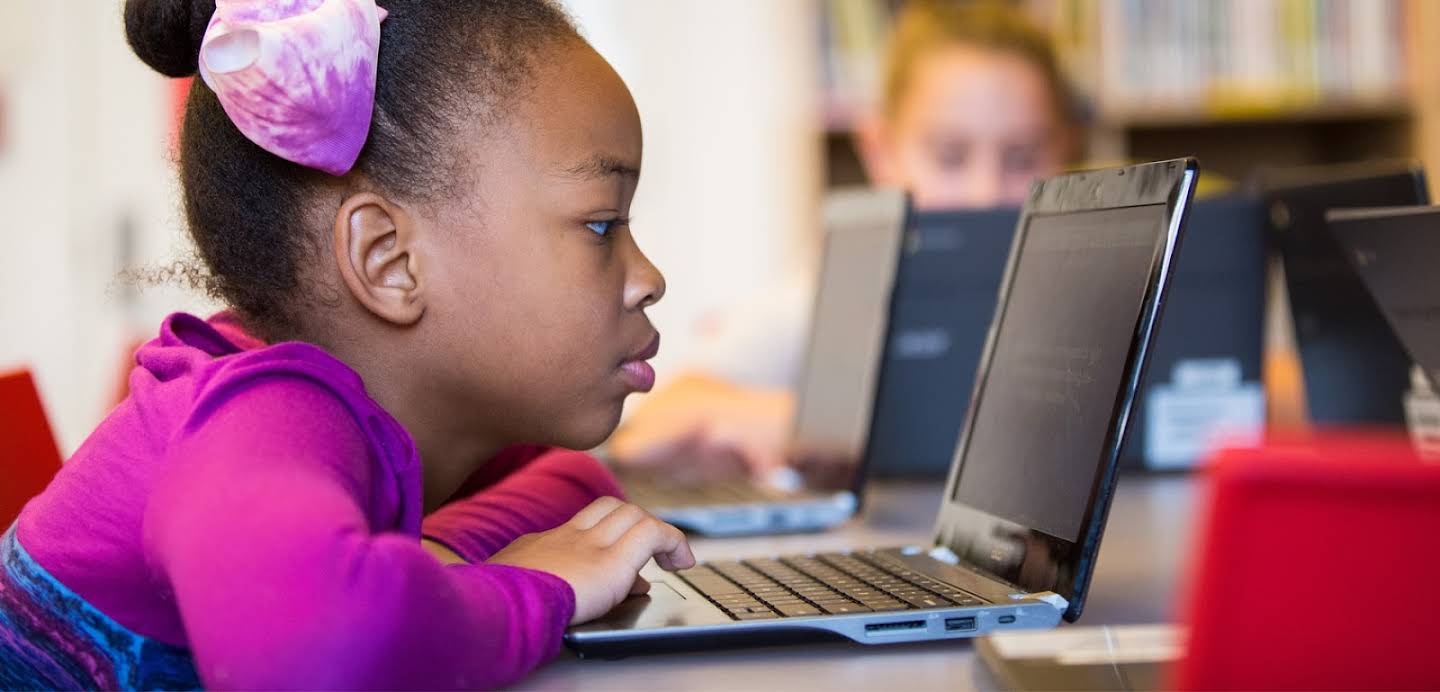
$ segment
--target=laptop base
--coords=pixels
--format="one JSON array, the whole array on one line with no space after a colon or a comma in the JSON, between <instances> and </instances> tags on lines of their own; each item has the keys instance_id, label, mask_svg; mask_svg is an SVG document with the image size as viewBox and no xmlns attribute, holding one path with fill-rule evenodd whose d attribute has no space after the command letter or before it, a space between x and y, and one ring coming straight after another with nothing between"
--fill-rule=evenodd
<instances>
[{"instance_id":1,"label":"laptop base","mask_svg":"<svg viewBox=\"0 0 1440 692\"><path fill-rule=\"evenodd\" d=\"M844 523L853 516L857 508L857 497L849 491L825 496L810 496L788 500L746 504L676 507L647 507L659 518L689 532L711 537L731 537L766 534L814 532L832 528Z\"/></svg>"},{"instance_id":2,"label":"laptop base","mask_svg":"<svg viewBox=\"0 0 1440 692\"><path fill-rule=\"evenodd\" d=\"M932 558L916 547L869 552L864 554L893 560L918 573L920 578L937 580L980 597L981 605L922 607L900 610L759 619L735 619L681 576L662 572L652 566L641 572L653 584L649 595L629 598L599 620L572 628L565 636L565 644L582 657L617 658L635 655L753 646L849 640L866 646L976 637L998 631L1056 627L1068 605L1063 598L1051 593L1017 593L1014 588ZM702 563L697 570L721 563Z\"/></svg>"}]
</instances>

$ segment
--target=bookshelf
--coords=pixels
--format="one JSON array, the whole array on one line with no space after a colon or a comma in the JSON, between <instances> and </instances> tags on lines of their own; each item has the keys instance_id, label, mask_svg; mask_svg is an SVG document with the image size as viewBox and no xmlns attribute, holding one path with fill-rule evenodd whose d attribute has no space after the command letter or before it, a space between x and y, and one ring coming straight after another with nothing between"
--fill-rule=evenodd
<instances>
[{"instance_id":1,"label":"bookshelf","mask_svg":"<svg viewBox=\"0 0 1440 692\"><path fill-rule=\"evenodd\" d=\"M1062 64L1088 104L1087 159L1100 162L1197 155L1207 170L1238 181L1258 166L1309 165L1371 159L1417 158L1440 164L1440 46L1440 3L1429 0L1012 0L1053 32ZM820 5L824 58L823 86L829 182L839 184L864 180L848 134L855 113L863 112L878 89L886 33L898 2L891 0L824 0Z\"/></svg>"}]
</instances>

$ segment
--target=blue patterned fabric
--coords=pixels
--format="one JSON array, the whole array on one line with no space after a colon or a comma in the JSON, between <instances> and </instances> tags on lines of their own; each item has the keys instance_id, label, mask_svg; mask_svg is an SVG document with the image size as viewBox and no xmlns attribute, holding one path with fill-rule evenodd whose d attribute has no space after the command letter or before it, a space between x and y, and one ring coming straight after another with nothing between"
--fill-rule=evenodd
<instances>
[{"instance_id":1,"label":"blue patterned fabric","mask_svg":"<svg viewBox=\"0 0 1440 692\"><path fill-rule=\"evenodd\" d=\"M200 683L188 650L140 636L105 615L55 579L30 557L18 541L13 524L0 539L0 689L199 689Z\"/></svg>"}]
</instances>

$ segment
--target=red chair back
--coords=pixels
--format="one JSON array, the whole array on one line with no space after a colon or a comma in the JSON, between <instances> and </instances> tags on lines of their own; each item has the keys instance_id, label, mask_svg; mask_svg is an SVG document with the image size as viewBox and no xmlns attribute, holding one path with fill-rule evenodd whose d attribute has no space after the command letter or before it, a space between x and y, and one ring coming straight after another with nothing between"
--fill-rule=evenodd
<instances>
[{"instance_id":1,"label":"red chair back","mask_svg":"<svg viewBox=\"0 0 1440 692\"><path fill-rule=\"evenodd\" d=\"M1440 628L1440 465L1419 459L1404 436L1330 434L1221 453L1209 472L1210 495L1184 620L1191 627L1187 656L1177 667L1174 688L1191 690L1248 689L1440 689L1440 658L1435 631Z\"/></svg>"},{"instance_id":2,"label":"red chair back","mask_svg":"<svg viewBox=\"0 0 1440 692\"><path fill-rule=\"evenodd\" d=\"M61 456L32 378L28 370L0 373L0 532L12 523L26 502L43 490L61 466Z\"/></svg>"}]
</instances>

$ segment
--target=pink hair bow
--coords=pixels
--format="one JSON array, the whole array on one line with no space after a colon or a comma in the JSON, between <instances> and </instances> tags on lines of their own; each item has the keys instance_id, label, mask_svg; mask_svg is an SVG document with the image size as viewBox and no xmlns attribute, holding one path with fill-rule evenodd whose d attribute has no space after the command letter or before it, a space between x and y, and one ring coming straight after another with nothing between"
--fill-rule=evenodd
<instances>
[{"instance_id":1,"label":"pink hair bow","mask_svg":"<svg viewBox=\"0 0 1440 692\"><path fill-rule=\"evenodd\" d=\"M230 119L249 140L281 158L338 176L351 170L368 136L373 111L381 23L387 13L372 0L216 0L216 9L201 43L198 72L217 97Z\"/></svg>"}]
</instances>

